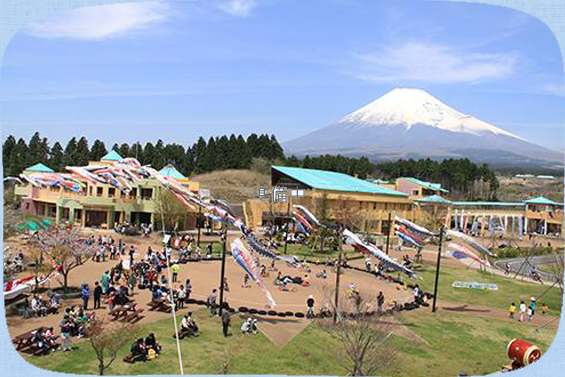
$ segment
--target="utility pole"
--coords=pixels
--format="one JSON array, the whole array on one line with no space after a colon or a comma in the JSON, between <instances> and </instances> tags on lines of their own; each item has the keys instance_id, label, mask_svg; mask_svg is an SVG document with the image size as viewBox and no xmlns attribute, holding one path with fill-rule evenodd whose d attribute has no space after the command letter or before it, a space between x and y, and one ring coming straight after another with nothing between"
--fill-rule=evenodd
<instances>
[{"instance_id":1,"label":"utility pole","mask_svg":"<svg viewBox=\"0 0 565 377\"><path fill-rule=\"evenodd\" d=\"M339 295L340 277L341 267L342 255L342 251L340 250L338 258L338 264L336 270L336 278L335 289L334 308L333 319L334 325L337 321L338 311L339 306Z\"/></svg>"},{"instance_id":2,"label":"utility pole","mask_svg":"<svg viewBox=\"0 0 565 377\"><path fill-rule=\"evenodd\" d=\"M290 226L290 200L291 199L287 198L287 204L286 223L286 233L284 245L284 254L287 254L288 236L289 236Z\"/></svg>"},{"instance_id":3,"label":"utility pole","mask_svg":"<svg viewBox=\"0 0 565 377\"><path fill-rule=\"evenodd\" d=\"M387 255L389 254L390 236L392 224L391 219L391 214L389 211L388 216L388 229L386 241L386 249L385 251Z\"/></svg>"},{"instance_id":4,"label":"utility pole","mask_svg":"<svg viewBox=\"0 0 565 377\"><path fill-rule=\"evenodd\" d=\"M434 288L434 294L433 299L432 312L436 312L436 305L438 293L440 267L441 260L442 246L444 229L442 226L440 230L439 241L436 270Z\"/></svg>"},{"instance_id":5,"label":"utility pole","mask_svg":"<svg viewBox=\"0 0 565 377\"><path fill-rule=\"evenodd\" d=\"M202 212L202 208L199 204L198 209L199 207L197 222L197 227L198 231L197 236L197 246L200 247L201 231L201 221L202 215L201 217Z\"/></svg>"},{"instance_id":6,"label":"utility pole","mask_svg":"<svg viewBox=\"0 0 565 377\"><path fill-rule=\"evenodd\" d=\"M225 268L226 249L227 235L227 230L226 223L224 220L222 223L222 260L221 267L220 290L220 297L219 316L221 316L223 307L224 299L224 290Z\"/></svg>"}]
</instances>

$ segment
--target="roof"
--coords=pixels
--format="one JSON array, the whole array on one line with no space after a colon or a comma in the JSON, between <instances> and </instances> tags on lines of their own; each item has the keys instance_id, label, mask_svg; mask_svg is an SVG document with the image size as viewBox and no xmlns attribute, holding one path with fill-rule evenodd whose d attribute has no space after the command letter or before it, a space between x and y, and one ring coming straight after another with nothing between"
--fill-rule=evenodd
<instances>
[{"instance_id":1,"label":"roof","mask_svg":"<svg viewBox=\"0 0 565 377\"><path fill-rule=\"evenodd\" d=\"M524 206L524 203L520 202L483 202L485 201L471 202L460 201L458 202L453 202L454 207L455 206L513 206L515 207Z\"/></svg>"},{"instance_id":2,"label":"roof","mask_svg":"<svg viewBox=\"0 0 565 377\"><path fill-rule=\"evenodd\" d=\"M39 163L37 164L32 166L25 169L25 171L34 172L41 172L52 173L55 171L41 163Z\"/></svg>"},{"instance_id":3,"label":"roof","mask_svg":"<svg viewBox=\"0 0 565 377\"><path fill-rule=\"evenodd\" d=\"M398 179L401 179L406 180L413 183L424 187L430 190L443 192L444 193L449 193L449 191L445 189L441 188L441 184L428 182L419 180L419 179L411 177L402 177Z\"/></svg>"},{"instance_id":4,"label":"roof","mask_svg":"<svg viewBox=\"0 0 565 377\"><path fill-rule=\"evenodd\" d=\"M101 161L120 161L123 159L121 155L120 155L114 150L109 151L104 157L101 158Z\"/></svg>"},{"instance_id":5,"label":"roof","mask_svg":"<svg viewBox=\"0 0 565 377\"><path fill-rule=\"evenodd\" d=\"M437 195L431 195L433 196L428 196L421 199L417 200L417 202L430 203L446 204L450 204L453 203L449 200Z\"/></svg>"},{"instance_id":6,"label":"roof","mask_svg":"<svg viewBox=\"0 0 565 377\"><path fill-rule=\"evenodd\" d=\"M524 201L524 203L529 204L549 205L558 205L560 204L547 198L539 196L541 197L534 198Z\"/></svg>"},{"instance_id":7,"label":"roof","mask_svg":"<svg viewBox=\"0 0 565 377\"><path fill-rule=\"evenodd\" d=\"M181 174L172 164L168 164L158 172L162 175L167 176L177 179L185 179L186 177Z\"/></svg>"},{"instance_id":8,"label":"roof","mask_svg":"<svg viewBox=\"0 0 565 377\"><path fill-rule=\"evenodd\" d=\"M293 167L271 166L271 169L275 170L290 177L295 180L313 188L323 190L355 192L378 194L408 197L409 195L393 190L344 174L335 172L313 169L309 169Z\"/></svg>"}]
</instances>

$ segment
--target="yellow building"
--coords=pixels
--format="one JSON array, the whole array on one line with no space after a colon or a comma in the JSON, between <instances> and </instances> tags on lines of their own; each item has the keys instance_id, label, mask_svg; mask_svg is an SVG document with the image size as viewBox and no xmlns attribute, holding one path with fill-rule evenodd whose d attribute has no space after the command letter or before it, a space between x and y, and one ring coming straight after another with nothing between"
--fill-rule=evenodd
<instances>
[{"instance_id":1,"label":"yellow building","mask_svg":"<svg viewBox=\"0 0 565 377\"><path fill-rule=\"evenodd\" d=\"M55 219L58 222L68 222L77 225L89 227L112 228L115 223L146 224L155 223L155 215L157 211L157 201L161 191L161 186L155 179L145 179L135 184L133 189L127 195L111 185L98 183L94 184L83 179L79 179L85 186L83 194L65 190L59 187L45 188L32 186L28 184L16 186L15 194L21 199L21 211L30 215ZM191 191L197 193L199 189L199 184L188 179L178 172L171 164L162 169L159 173L176 179ZM99 161L90 162L89 165L108 165L123 159L117 152L111 151ZM54 172L43 164L39 164L25 170L23 174L32 174L36 172ZM196 219L195 215L188 216L186 227L194 227Z\"/></svg>"},{"instance_id":2,"label":"yellow building","mask_svg":"<svg viewBox=\"0 0 565 377\"><path fill-rule=\"evenodd\" d=\"M293 198L289 197L286 203L271 197L250 199L245 204L245 212L248 225L254 228L276 223L281 224L287 222L287 213L292 212L291 203L303 205L319 216L326 200L327 220L351 225L356 229L374 233L385 234L394 231L389 223L389 215L392 219L396 216L414 220L413 201L406 194L341 173L312 169L277 166L271 166L271 187L267 189L271 194L274 187L284 187L290 190L297 190L304 193L303 197Z\"/></svg>"}]
</instances>

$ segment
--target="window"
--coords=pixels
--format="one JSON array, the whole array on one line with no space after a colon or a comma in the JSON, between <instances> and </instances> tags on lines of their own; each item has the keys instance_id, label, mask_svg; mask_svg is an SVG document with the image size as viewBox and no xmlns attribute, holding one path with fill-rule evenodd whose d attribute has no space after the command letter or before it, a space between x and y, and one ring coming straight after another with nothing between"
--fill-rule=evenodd
<instances>
[{"instance_id":1,"label":"window","mask_svg":"<svg viewBox=\"0 0 565 377\"><path fill-rule=\"evenodd\" d=\"M129 197L130 195L130 198L136 198L137 196L137 190L138 189L134 188L130 191Z\"/></svg>"},{"instance_id":2,"label":"window","mask_svg":"<svg viewBox=\"0 0 565 377\"><path fill-rule=\"evenodd\" d=\"M109 188L108 191L108 197L110 197L111 198L115 196L115 190L116 192L115 188Z\"/></svg>"},{"instance_id":3,"label":"window","mask_svg":"<svg viewBox=\"0 0 565 377\"><path fill-rule=\"evenodd\" d=\"M93 189L91 185L89 188L89 195L92 196L93 194Z\"/></svg>"},{"instance_id":4,"label":"window","mask_svg":"<svg viewBox=\"0 0 565 377\"><path fill-rule=\"evenodd\" d=\"M373 210L377 210L377 204L375 201L373 204Z\"/></svg>"},{"instance_id":5,"label":"window","mask_svg":"<svg viewBox=\"0 0 565 377\"><path fill-rule=\"evenodd\" d=\"M97 187L96 194L97 197L101 197L103 194L103 188L101 187Z\"/></svg>"},{"instance_id":6,"label":"window","mask_svg":"<svg viewBox=\"0 0 565 377\"><path fill-rule=\"evenodd\" d=\"M419 194L419 190L413 190L413 195L418 195Z\"/></svg>"},{"instance_id":7,"label":"window","mask_svg":"<svg viewBox=\"0 0 565 377\"><path fill-rule=\"evenodd\" d=\"M141 198L147 200L151 199L152 197L153 189L149 188L142 188L141 191Z\"/></svg>"}]
</instances>

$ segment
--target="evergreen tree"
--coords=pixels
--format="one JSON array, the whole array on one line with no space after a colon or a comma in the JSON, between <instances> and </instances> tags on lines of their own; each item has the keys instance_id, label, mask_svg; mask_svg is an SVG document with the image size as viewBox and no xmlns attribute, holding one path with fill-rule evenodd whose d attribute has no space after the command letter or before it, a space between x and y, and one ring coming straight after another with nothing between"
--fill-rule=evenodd
<instances>
[{"instance_id":1,"label":"evergreen tree","mask_svg":"<svg viewBox=\"0 0 565 377\"><path fill-rule=\"evenodd\" d=\"M13 135L9 135L3 144L2 149L2 156L4 176L12 176L16 174L13 170L14 159L13 158L14 149L16 146L16 140Z\"/></svg>"},{"instance_id":2,"label":"evergreen tree","mask_svg":"<svg viewBox=\"0 0 565 377\"><path fill-rule=\"evenodd\" d=\"M196 173L201 173L207 170L205 165L207 150L207 144L203 137L200 137L197 142L192 149L193 159L194 168Z\"/></svg>"},{"instance_id":3,"label":"evergreen tree","mask_svg":"<svg viewBox=\"0 0 565 377\"><path fill-rule=\"evenodd\" d=\"M64 150L59 142L56 142L53 146L50 151L49 162L49 166L54 170L58 172L63 172L65 168L64 162L65 160Z\"/></svg>"},{"instance_id":4,"label":"evergreen tree","mask_svg":"<svg viewBox=\"0 0 565 377\"><path fill-rule=\"evenodd\" d=\"M29 158L32 164L42 163L46 164L48 159L49 153L49 149L47 139L41 139L39 132L35 132L30 140L29 145L29 151L30 155Z\"/></svg>"},{"instance_id":5,"label":"evergreen tree","mask_svg":"<svg viewBox=\"0 0 565 377\"><path fill-rule=\"evenodd\" d=\"M19 138L12 152L12 157L11 155L12 163L12 175L18 175L23 172L23 170L33 165L30 155L29 147L23 138Z\"/></svg>"},{"instance_id":6,"label":"evergreen tree","mask_svg":"<svg viewBox=\"0 0 565 377\"><path fill-rule=\"evenodd\" d=\"M88 164L89 155L90 151L87 139L83 136L84 137L81 137L77 143L75 152L74 157L75 165L84 166Z\"/></svg>"},{"instance_id":7,"label":"evergreen tree","mask_svg":"<svg viewBox=\"0 0 565 377\"><path fill-rule=\"evenodd\" d=\"M75 157L77 153L77 142L75 136L68 141L68 142L65 148L64 153L64 164L62 165L69 166L77 166L78 164L76 160L75 161Z\"/></svg>"},{"instance_id":8,"label":"evergreen tree","mask_svg":"<svg viewBox=\"0 0 565 377\"><path fill-rule=\"evenodd\" d=\"M100 161L102 157L104 157L108 152L106 149L104 142L101 141L97 139L93 144L89 154L89 160L94 161Z\"/></svg>"},{"instance_id":9,"label":"evergreen tree","mask_svg":"<svg viewBox=\"0 0 565 377\"><path fill-rule=\"evenodd\" d=\"M117 150L118 153L122 158L131 157L129 144L127 143L122 143Z\"/></svg>"},{"instance_id":10,"label":"evergreen tree","mask_svg":"<svg viewBox=\"0 0 565 377\"><path fill-rule=\"evenodd\" d=\"M155 149L152 143L148 141L143 149L143 152L140 158L140 161L142 165L151 165L151 164L155 157Z\"/></svg>"}]
</instances>

